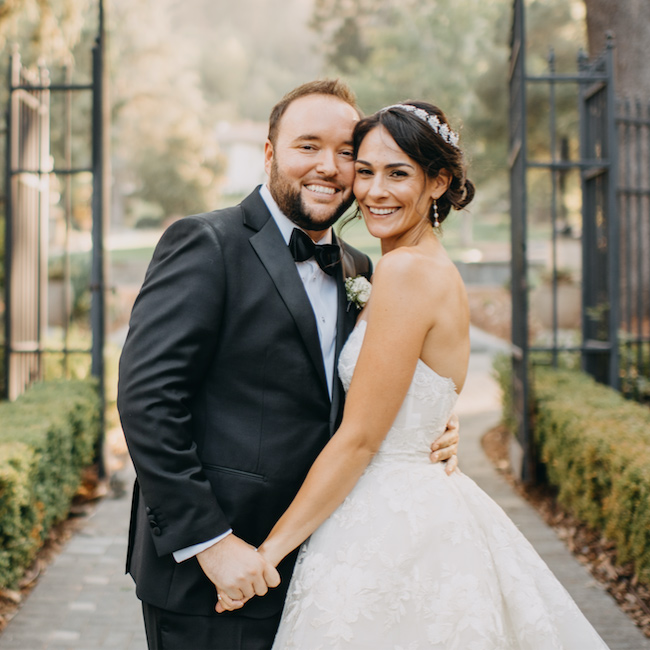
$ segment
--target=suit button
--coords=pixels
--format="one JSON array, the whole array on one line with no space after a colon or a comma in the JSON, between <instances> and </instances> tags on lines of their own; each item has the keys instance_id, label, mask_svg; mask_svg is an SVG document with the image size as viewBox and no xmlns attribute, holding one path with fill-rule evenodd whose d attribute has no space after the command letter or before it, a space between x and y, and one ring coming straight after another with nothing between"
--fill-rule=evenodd
<instances>
[{"instance_id":1,"label":"suit button","mask_svg":"<svg viewBox=\"0 0 650 650\"><path fill-rule=\"evenodd\" d=\"M145 511L147 515L151 514L151 508L146 506Z\"/></svg>"},{"instance_id":2,"label":"suit button","mask_svg":"<svg viewBox=\"0 0 650 650\"><path fill-rule=\"evenodd\" d=\"M154 535L159 536L161 535L161 531L159 527L156 526L152 528L152 532Z\"/></svg>"}]
</instances>

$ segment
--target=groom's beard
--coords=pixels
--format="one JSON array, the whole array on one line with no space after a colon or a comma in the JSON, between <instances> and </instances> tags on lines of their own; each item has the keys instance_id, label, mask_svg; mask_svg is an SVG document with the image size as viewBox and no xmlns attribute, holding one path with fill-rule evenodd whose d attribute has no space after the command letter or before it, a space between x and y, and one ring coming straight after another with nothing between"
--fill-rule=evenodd
<instances>
[{"instance_id":1,"label":"groom's beard","mask_svg":"<svg viewBox=\"0 0 650 650\"><path fill-rule=\"evenodd\" d=\"M342 199L338 206L333 207L331 215L324 220L316 220L304 204L299 190L294 190L291 185L284 177L280 171L274 158L272 162L269 180L269 189L280 210L295 224L308 231L323 231L331 227L346 211L354 201L354 197L351 193L348 199Z\"/></svg>"}]
</instances>

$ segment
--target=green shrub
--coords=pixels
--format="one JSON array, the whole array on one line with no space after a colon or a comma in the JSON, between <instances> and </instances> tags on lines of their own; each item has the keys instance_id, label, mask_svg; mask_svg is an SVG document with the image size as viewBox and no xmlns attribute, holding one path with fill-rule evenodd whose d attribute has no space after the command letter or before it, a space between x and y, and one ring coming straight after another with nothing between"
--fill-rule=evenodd
<instances>
[{"instance_id":1,"label":"green shrub","mask_svg":"<svg viewBox=\"0 0 650 650\"><path fill-rule=\"evenodd\" d=\"M502 412L502 423L512 435L516 435L517 431L517 422L514 409L514 405L512 379L512 362L510 356L505 354L500 353L495 356L493 363L493 375L497 382L501 390Z\"/></svg>"},{"instance_id":2,"label":"green shrub","mask_svg":"<svg viewBox=\"0 0 650 650\"><path fill-rule=\"evenodd\" d=\"M557 488L559 502L576 517L598 530L615 543L620 563L633 562L639 580L650 585L650 408L625 399L620 393L594 381L590 376L578 371L533 365L531 393L534 414L533 433L538 460L543 464L548 482ZM511 385L511 363L508 356L495 358L494 372L503 392L503 422L512 434L516 434Z\"/></svg>"},{"instance_id":3,"label":"green shrub","mask_svg":"<svg viewBox=\"0 0 650 650\"><path fill-rule=\"evenodd\" d=\"M537 451L546 469L548 481L557 488L559 502L581 520L600 531L616 544L619 562L632 561L639 579L650 585L650 411L647 407L625 399L620 393L595 381L583 372L534 367L533 388L535 416L533 430Z\"/></svg>"},{"instance_id":4,"label":"green shrub","mask_svg":"<svg viewBox=\"0 0 650 650\"><path fill-rule=\"evenodd\" d=\"M79 486L83 468L92 463L95 446L100 430L100 404L94 381L53 381L36 384L14 402L0 403L0 588L14 587L18 579L34 558L53 524L60 522L67 516L72 499Z\"/></svg>"}]
</instances>

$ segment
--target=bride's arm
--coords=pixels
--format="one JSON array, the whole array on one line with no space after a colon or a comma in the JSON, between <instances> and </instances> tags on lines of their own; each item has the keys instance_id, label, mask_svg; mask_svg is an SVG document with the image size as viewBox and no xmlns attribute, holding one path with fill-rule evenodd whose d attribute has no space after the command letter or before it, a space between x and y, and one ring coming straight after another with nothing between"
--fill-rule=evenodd
<instances>
[{"instance_id":1,"label":"bride's arm","mask_svg":"<svg viewBox=\"0 0 650 650\"><path fill-rule=\"evenodd\" d=\"M397 251L381 259L373 278L373 292L368 308L369 318L363 344L347 397L341 426L315 461L294 501L275 526L259 550L274 566L309 537L314 531L342 502L354 486L378 449L395 419L412 379L426 334L433 327L436 299L432 294L430 280L422 282L422 273L411 255Z\"/></svg>"}]
</instances>

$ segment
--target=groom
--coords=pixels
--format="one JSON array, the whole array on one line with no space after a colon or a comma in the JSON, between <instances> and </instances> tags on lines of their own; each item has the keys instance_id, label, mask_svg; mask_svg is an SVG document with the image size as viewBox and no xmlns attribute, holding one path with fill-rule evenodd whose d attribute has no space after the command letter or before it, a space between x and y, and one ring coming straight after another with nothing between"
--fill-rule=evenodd
<instances>
[{"instance_id":1,"label":"groom","mask_svg":"<svg viewBox=\"0 0 650 650\"><path fill-rule=\"evenodd\" d=\"M270 649L295 560L293 553L275 570L254 551L295 496L311 464L336 429L342 414L343 392L335 371L336 360L357 316L356 308L347 303L344 278L372 274L370 258L341 242L330 228L352 202L353 161L351 135L359 114L353 93L338 80L308 82L285 96L272 110L264 162L270 180L235 207L183 219L170 226L159 242L135 305L120 363L118 409L136 473L126 569L134 579L143 607L149 650L203 650ZM262 594L277 584L264 598L253 598L239 611L216 615L217 591L234 600ZM446 434L437 453L442 461L454 454L458 437L455 427Z\"/></svg>"}]
</instances>

